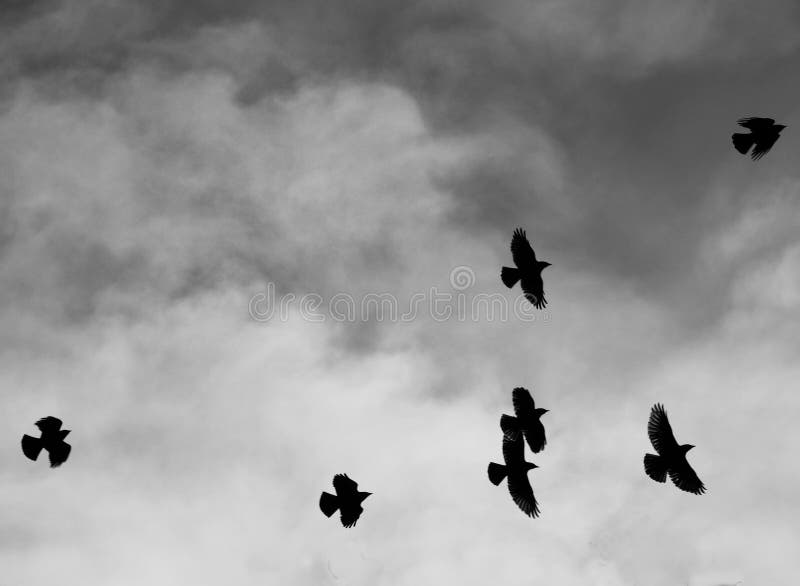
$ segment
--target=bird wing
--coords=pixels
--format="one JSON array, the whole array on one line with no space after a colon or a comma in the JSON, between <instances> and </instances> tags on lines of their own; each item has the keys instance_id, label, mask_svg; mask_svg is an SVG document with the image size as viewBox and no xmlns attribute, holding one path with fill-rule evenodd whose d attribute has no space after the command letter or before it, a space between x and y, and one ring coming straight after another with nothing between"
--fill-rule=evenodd
<instances>
[{"instance_id":1,"label":"bird wing","mask_svg":"<svg viewBox=\"0 0 800 586\"><path fill-rule=\"evenodd\" d=\"M52 416L48 416L37 421L35 425L39 428L42 432L57 431L61 428L62 422L61 420L57 418Z\"/></svg>"},{"instance_id":2,"label":"bird wing","mask_svg":"<svg viewBox=\"0 0 800 586\"><path fill-rule=\"evenodd\" d=\"M353 527L356 523L359 518L361 513L363 512L363 508L359 505L355 505L354 507L346 507L341 509L341 513L340 515L341 521L344 527L349 528Z\"/></svg>"},{"instance_id":3,"label":"bird wing","mask_svg":"<svg viewBox=\"0 0 800 586\"><path fill-rule=\"evenodd\" d=\"M706 490L704 485L686 459L684 458L678 463L673 465L669 470L669 476L673 483L680 489L698 495L703 494Z\"/></svg>"},{"instance_id":4,"label":"bird wing","mask_svg":"<svg viewBox=\"0 0 800 586\"><path fill-rule=\"evenodd\" d=\"M544 296L542 276L535 276L527 278L523 277L521 280L521 287L526 298L526 299L538 309L543 309L548 304Z\"/></svg>"},{"instance_id":5,"label":"bird wing","mask_svg":"<svg viewBox=\"0 0 800 586\"><path fill-rule=\"evenodd\" d=\"M648 435L651 442L656 451L661 455L664 451L669 452L677 449L678 445L676 441L664 407L660 404L657 404L652 407L648 425Z\"/></svg>"},{"instance_id":6,"label":"bird wing","mask_svg":"<svg viewBox=\"0 0 800 586\"><path fill-rule=\"evenodd\" d=\"M358 484L347 476L346 474L336 474L333 479L333 485L338 495L345 494L352 494L356 493Z\"/></svg>"},{"instance_id":7,"label":"bird wing","mask_svg":"<svg viewBox=\"0 0 800 586\"><path fill-rule=\"evenodd\" d=\"M512 400L516 416L519 418L527 418L534 415L535 407L535 402L530 393L526 388L518 387L512 390Z\"/></svg>"},{"instance_id":8,"label":"bird wing","mask_svg":"<svg viewBox=\"0 0 800 586\"><path fill-rule=\"evenodd\" d=\"M540 452L544 447L546 443L543 427L536 417L535 410L535 402L528 390L519 386L512 391L512 398L515 411L518 420L524 432L525 438L531 450L535 453Z\"/></svg>"},{"instance_id":9,"label":"bird wing","mask_svg":"<svg viewBox=\"0 0 800 586\"><path fill-rule=\"evenodd\" d=\"M540 419L534 419L529 426L523 428L526 441L527 441L528 445L533 453L538 453L542 451L546 445L546 437L544 427Z\"/></svg>"},{"instance_id":10,"label":"bird wing","mask_svg":"<svg viewBox=\"0 0 800 586\"><path fill-rule=\"evenodd\" d=\"M64 442L61 442L56 444L48 450L51 468L59 467L62 464L67 460L71 451L71 445Z\"/></svg>"},{"instance_id":11,"label":"bird wing","mask_svg":"<svg viewBox=\"0 0 800 586\"><path fill-rule=\"evenodd\" d=\"M535 253L530 244L523 229L518 228L514 231L511 243L511 250L513 259L518 268L528 267L537 261Z\"/></svg>"},{"instance_id":12,"label":"bird wing","mask_svg":"<svg viewBox=\"0 0 800 586\"><path fill-rule=\"evenodd\" d=\"M750 155L753 160L758 160L770 151L777 140L779 136L775 135L776 136L759 137L756 141Z\"/></svg>"},{"instance_id":13,"label":"bird wing","mask_svg":"<svg viewBox=\"0 0 800 586\"><path fill-rule=\"evenodd\" d=\"M742 118L737 121L739 125L752 131L756 131L763 130L775 124L775 120L770 118L750 117Z\"/></svg>"},{"instance_id":14,"label":"bird wing","mask_svg":"<svg viewBox=\"0 0 800 586\"><path fill-rule=\"evenodd\" d=\"M520 474L509 475L508 480L508 490L513 500L522 511L528 516L535 519L540 513L530 482L525 471Z\"/></svg>"},{"instance_id":15,"label":"bird wing","mask_svg":"<svg viewBox=\"0 0 800 586\"><path fill-rule=\"evenodd\" d=\"M524 445L522 435L518 433L514 438L504 434L502 448L504 459L507 465L512 467L522 465L524 462Z\"/></svg>"}]
</instances>

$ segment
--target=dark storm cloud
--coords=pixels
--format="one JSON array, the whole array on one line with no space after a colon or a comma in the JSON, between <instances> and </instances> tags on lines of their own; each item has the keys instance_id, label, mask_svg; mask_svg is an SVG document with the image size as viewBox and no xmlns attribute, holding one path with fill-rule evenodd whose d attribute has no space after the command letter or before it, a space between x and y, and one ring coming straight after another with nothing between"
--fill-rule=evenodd
<instances>
[{"instance_id":1,"label":"dark storm cloud","mask_svg":"<svg viewBox=\"0 0 800 586\"><path fill-rule=\"evenodd\" d=\"M510 0L488 7L479 3L313 2L172 2L109 3L41 2L26 9L17 4L7 6L4 69L24 79L37 79L53 92L76 86L97 91L117 74L143 62L184 72L207 68L235 76L240 104L251 105L268 95L295 91L301 79L330 78L377 80L399 85L417 98L429 128L444 135L490 135L498 146L463 169L438 174L438 184L460 202L452 215L453 225L475 233L506 233L520 223L559 254L561 264L629 280L643 292L678 306L692 286L687 280L697 247L726 218L725 209L741 202L712 195L714 185L744 178L729 166L729 128L738 116L765 111L779 118L791 115L798 92L792 73L797 54L796 29L800 16L793 2L778 2L759 9L740 2L707 4L639 2L543 2L531 8ZM550 148L565 168L560 189L541 179L533 158ZM686 307L689 321L714 318L706 303ZM203 282L200 268L191 272L194 284ZM693 294L715 295L715 286ZM779 164L780 147L770 156Z\"/></svg>"},{"instance_id":2,"label":"dark storm cloud","mask_svg":"<svg viewBox=\"0 0 800 586\"><path fill-rule=\"evenodd\" d=\"M764 180L758 168L732 164L728 138L733 121L742 115L767 113L782 120L791 116L798 93L793 73L798 44L794 34L799 12L792 2L779 2L759 11L742 3L709 3L700 10L691 3L613 2L599 6L586 2L543 2L531 8L510 0L488 8L480 3L310 2L132 2L45 2L4 4L3 70L13 81L30 83L57 101L75 100L83 93L105 101L119 78L144 65L177 75L206 71L233 77L237 105L246 109L269 97L292 95L309 80L387 81L411 93L432 133L445 137L482 137L486 151L453 168L432 170L436 185L458 202L450 213L450 226L481 239L495 241L521 223L551 251L557 265L629 282L635 289L678 310L679 319L694 326L713 324L725 308L714 301L730 284L730 271L722 267L699 284L696 255L705 240L734 216L742 195L726 186ZM281 282L287 290L309 288L306 270L276 266L250 246L228 248L177 271L170 295L178 297L215 286L221 267L230 260L247 272ZM227 209L246 233L269 230L269 223L246 202L235 208L219 198L217 209ZM107 278L88 279L72 315L89 315L93 283L117 282L114 270ZM786 175L797 175L781 151L791 150L791 133L768 159ZM5 221L0 245L9 246L14 220ZM389 266L400 259L387 250L373 266ZM367 266L378 246L358 251Z\"/></svg>"}]
</instances>

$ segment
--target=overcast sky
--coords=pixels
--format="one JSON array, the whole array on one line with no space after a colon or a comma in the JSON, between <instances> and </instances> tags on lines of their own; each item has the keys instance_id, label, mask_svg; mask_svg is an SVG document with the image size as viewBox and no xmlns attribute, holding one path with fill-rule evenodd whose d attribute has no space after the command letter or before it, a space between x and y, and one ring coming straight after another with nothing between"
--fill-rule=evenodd
<instances>
[{"instance_id":1,"label":"overcast sky","mask_svg":"<svg viewBox=\"0 0 800 586\"><path fill-rule=\"evenodd\" d=\"M799 570L800 470L797 465L800 361L800 137L800 7L795 1L521 0L474 1L7 0L0 5L0 552L3 585L24 586L386 585L704 586L794 583ZM545 409L548 444L530 477L543 514L530 520L486 476L486 464L501 459L499 422L515 386L526 386ZM511 309L519 292L502 287L499 276L514 228L524 227L540 258L553 263L544 273L548 310L505 319L441 319L426 304L432 289L466 298L498 293ZM650 481L643 472L647 417L654 402L664 402L679 441L698 446L688 456L709 492L699 497ZM19 438L46 414L63 418L73 450L69 461L57 471L23 458ZM342 471L373 493L356 528L347 530L318 511L319 493ZM770 116L789 126L771 153L756 163L734 152L730 138L739 117ZM374 310L342 323L325 312L335 295L358 302L370 294L391 294L405 310L415 295L426 297L413 319L392 321ZM284 316L251 315L270 291L288 303ZM313 313L298 301L310 293L324 301Z\"/></svg>"}]
</instances>

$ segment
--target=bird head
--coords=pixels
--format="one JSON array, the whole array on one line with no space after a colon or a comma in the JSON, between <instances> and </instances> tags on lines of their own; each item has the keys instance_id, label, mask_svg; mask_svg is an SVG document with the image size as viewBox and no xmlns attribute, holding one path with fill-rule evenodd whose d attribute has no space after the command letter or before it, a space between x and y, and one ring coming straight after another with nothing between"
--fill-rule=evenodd
<instances>
[{"instance_id":1,"label":"bird head","mask_svg":"<svg viewBox=\"0 0 800 586\"><path fill-rule=\"evenodd\" d=\"M687 452L696 446L690 444L686 444L681 446L684 452Z\"/></svg>"},{"instance_id":2,"label":"bird head","mask_svg":"<svg viewBox=\"0 0 800 586\"><path fill-rule=\"evenodd\" d=\"M368 497L373 494L369 492L359 492L360 501L362 502Z\"/></svg>"},{"instance_id":3,"label":"bird head","mask_svg":"<svg viewBox=\"0 0 800 586\"><path fill-rule=\"evenodd\" d=\"M784 125L775 125L774 127L778 132L779 133L784 129L787 127Z\"/></svg>"},{"instance_id":4,"label":"bird head","mask_svg":"<svg viewBox=\"0 0 800 586\"><path fill-rule=\"evenodd\" d=\"M544 261L539 261L538 264L540 268L540 270L542 270L552 265L551 264L551 263Z\"/></svg>"},{"instance_id":5,"label":"bird head","mask_svg":"<svg viewBox=\"0 0 800 586\"><path fill-rule=\"evenodd\" d=\"M536 408L535 411L536 414L540 417L544 414L550 411L547 409L540 408Z\"/></svg>"}]
</instances>

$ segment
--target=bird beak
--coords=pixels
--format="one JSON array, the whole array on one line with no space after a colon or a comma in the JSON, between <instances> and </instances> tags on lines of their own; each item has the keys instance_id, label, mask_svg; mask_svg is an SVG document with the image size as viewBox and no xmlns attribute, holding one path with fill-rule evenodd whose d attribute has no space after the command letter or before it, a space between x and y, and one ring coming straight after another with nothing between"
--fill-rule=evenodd
<instances>
[{"instance_id":1,"label":"bird beak","mask_svg":"<svg viewBox=\"0 0 800 586\"><path fill-rule=\"evenodd\" d=\"M542 268L545 268L552 265L550 264L552 263L547 262L543 262L544 267Z\"/></svg>"},{"instance_id":2,"label":"bird beak","mask_svg":"<svg viewBox=\"0 0 800 586\"><path fill-rule=\"evenodd\" d=\"M687 447L687 451L688 451L694 448L696 446L692 445L688 445Z\"/></svg>"}]
</instances>

